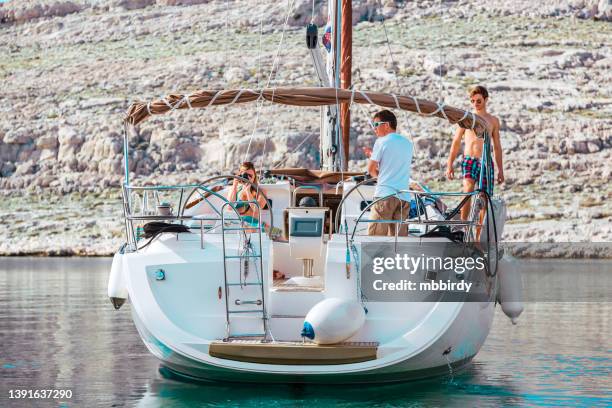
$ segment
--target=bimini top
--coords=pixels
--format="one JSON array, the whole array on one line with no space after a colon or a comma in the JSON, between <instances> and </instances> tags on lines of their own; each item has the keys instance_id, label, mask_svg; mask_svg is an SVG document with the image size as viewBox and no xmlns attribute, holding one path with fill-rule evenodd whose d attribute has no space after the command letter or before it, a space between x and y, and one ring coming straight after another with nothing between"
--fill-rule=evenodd
<instances>
[{"instance_id":1,"label":"bimini top","mask_svg":"<svg viewBox=\"0 0 612 408\"><path fill-rule=\"evenodd\" d=\"M124 122L135 126L151 116L160 114L179 109L205 108L216 105L228 105L266 100L273 103L296 106L315 106L334 105L340 103L349 103L370 104L393 109L398 109L417 113L426 116L436 116L467 129L473 129L478 136L482 136L487 128L486 122L482 117L470 112L443 104L413 97L386 93L319 87L304 87L300 88L268 88L259 90L245 89L217 90L201 90L188 95L178 94L171 94L162 99L146 102L135 102L129 107Z\"/></svg>"}]
</instances>

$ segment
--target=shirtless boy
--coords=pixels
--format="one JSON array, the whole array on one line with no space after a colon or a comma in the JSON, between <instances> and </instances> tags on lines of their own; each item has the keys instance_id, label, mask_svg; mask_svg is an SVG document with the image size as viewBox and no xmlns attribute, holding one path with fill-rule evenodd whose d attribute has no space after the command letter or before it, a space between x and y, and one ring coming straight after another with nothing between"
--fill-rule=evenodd
<instances>
[{"instance_id":1,"label":"shirtless boy","mask_svg":"<svg viewBox=\"0 0 612 408\"><path fill-rule=\"evenodd\" d=\"M483 146L483 139L477 138L475 132L469 129L458 128L454 136L447 164L446 175L448 179L454 179L454 174L453 163L459 152L462 139L464 139L464 156L462 164L463 192L467 193L474 191L476 183L478 183L482 169L481 157ZM488 92L486 88L479 85L470 89L469 93L471 103L476 113L487 121L489 125L489 132L492 140L495 162L494 168L497 167L497 182L503 184L504 180L502 154L499 131L500 127L499 119L487 112L486 106L488 98ZM461 208L461 218L466 221L469 216L470 206L469 202Z\"/></svg>"}]
</instances>

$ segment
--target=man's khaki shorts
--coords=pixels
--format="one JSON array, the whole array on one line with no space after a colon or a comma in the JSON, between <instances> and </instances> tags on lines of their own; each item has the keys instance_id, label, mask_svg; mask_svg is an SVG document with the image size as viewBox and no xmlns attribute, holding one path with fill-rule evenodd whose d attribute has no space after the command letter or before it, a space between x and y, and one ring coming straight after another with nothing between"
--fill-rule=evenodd
<instances>
[{"instance_id":1,"label":"man's khaki shorts","mask_svg":"<svg viewBox=\"0 0 612 408\"><path fill-rule=\"evenodd\" d=\"M379 201L372 206L370 220L404 220L408 218L410 206L409 202L401 200L396 197L390 197L386 199ZM370 222L368 228L368 235L391 236L395 236L396 226L398 224L390 223L378 223ZM401 224L398 235L403 236L407 236L408 230L408 224Z\"/></svg>"}]
</instances>

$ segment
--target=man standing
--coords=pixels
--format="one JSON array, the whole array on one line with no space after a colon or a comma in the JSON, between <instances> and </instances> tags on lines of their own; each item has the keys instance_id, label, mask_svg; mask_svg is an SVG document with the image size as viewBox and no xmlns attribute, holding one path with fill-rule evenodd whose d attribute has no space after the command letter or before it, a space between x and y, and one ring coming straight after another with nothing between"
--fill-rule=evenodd
<instances>
[{"instance_id":1,"label":"man standing","mask_svg":"<svg viewBox=\"0 0 612 408\"><path fill-rule=\"evenodd\" d=\"M366 148L364 151L369 158L367 169L369 174L378 178L374 199L388 196L396 193L400 190L408 190L409 186L413 147L412 142L396 132L397 120L394 114L388 110L383 110L375 114L373 125L377 139L372 150ZM405 220L409 212L410 194L402 193L378 202L371 207L371 220ZM389 235L394 236L396 231L396 223L375 223L371 222L368 227L368 235ZM407 224L402 224L398 232L399 235L407 235Z\"/></svg>"},{"instance_id":2,"label":"man standing","mask_svg":"<svg viewBox=\"0 0 612 408\"><path fill-rule=\"evenodd\" d=\"M481 159L483 147L483 139L477 137L475 133L471 129L458 128L453 139L447 165L446 175L448 179L454 179L454 171L453 167L454 161L459 152L462 139L464 139L464 156L462 164L463 192L468 193L474 191L476 185L479 181L481 172L484 170L485 163L481 163ZM484 118L488 123L488 130L492 140L495 162L495 167L497 167L497 183L503 183L504 179L502 155L499 130L500 126L499 119L487 112L488 91L485 87L480 85L471 88L469 93L471 102L476 114ZM470 210L470 201L461 208L461 217L464 221L468 219ZM484 187L486 187L487 178L484 178Z\"/></svg>"}]
</instances>

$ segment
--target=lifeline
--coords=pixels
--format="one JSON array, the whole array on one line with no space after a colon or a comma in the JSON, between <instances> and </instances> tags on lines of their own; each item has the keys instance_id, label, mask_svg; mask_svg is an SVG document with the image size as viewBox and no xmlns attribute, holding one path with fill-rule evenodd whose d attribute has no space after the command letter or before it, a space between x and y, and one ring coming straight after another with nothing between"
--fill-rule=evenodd
<instances>
[{"instance_id":1,"label":"lifeline","mask_svg":"<svg viewBox=\"0 0 612 408\"><path fill-rule=\"evenodd\" d=\"M452 282L449 280L445 281L439 280L440 281L422 282L417 283L407 280L401 280L398 282L384 282L381 280L375 280L373 283L374 290L379 291L458 291L462 291L468 293L473 283L464 281Z\"/></svg>"}]
</instances>

